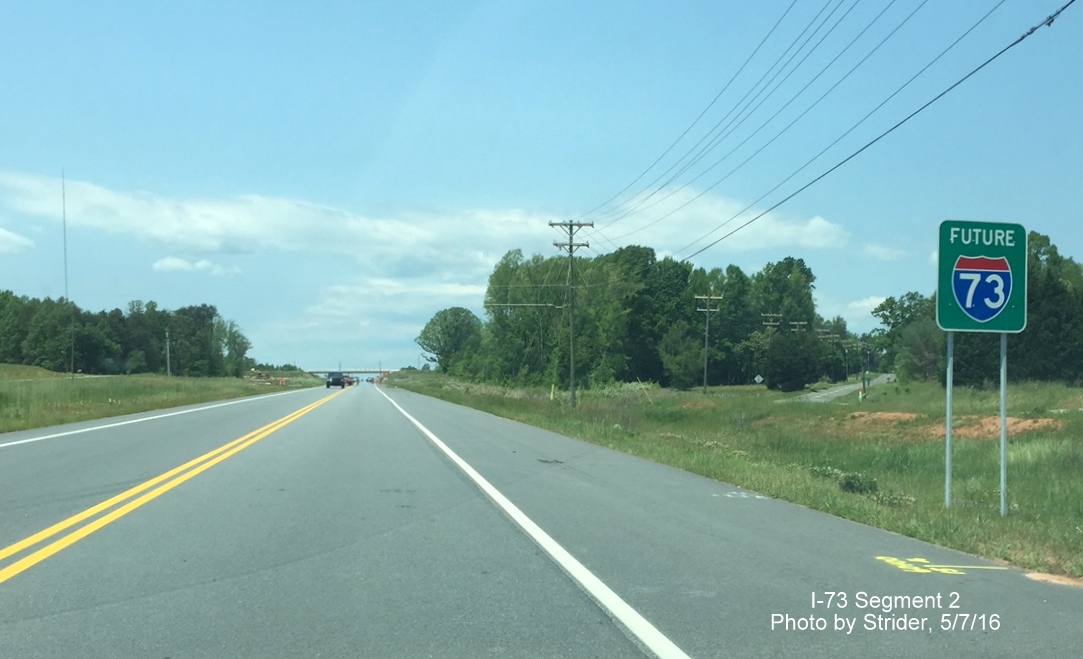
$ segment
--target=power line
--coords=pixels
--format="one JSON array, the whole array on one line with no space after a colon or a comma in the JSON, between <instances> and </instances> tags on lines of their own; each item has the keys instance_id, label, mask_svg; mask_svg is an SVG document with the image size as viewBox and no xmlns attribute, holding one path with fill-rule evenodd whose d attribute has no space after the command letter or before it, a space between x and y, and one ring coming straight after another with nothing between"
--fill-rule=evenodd
<instances>
[{"instance_id":1,"label":"power line","mask_svg":"<svg viewBox=\"0 0 1083 659\"><path fill-rule=\"evenodd\" d=\"M1074 4L1075 0L1070 0L1053 14L1037 25L1033 27L1017 39L1005 47L937 95L904 118L869 142L824 172L778 202L728 233L689 255L686 260L692 258L746 227L799 194L827 176L857 156L906 123L915 116L952 91L968 79L997 59L1009 50L1021 43L1038 29L1044 26L1051 26L1054 20L1066 9L1072 4ZM1004 0L990 11L990 13L1002 4ZM947 49L949 50L959 41L957 40ZM802 169L813 161L811 160L800 168ZM822 150L813 160L819 157L823 152ZM933 60L934 61L944 54L942 53ZM988 14L978 22L984 21ZM718 228L733 220L732 218ZM914 79L912 78L905 84L908 84ZM917 75L918 75L926 69L922 69ZM873 112L880 107L878 105ZM966 36L965 34L960 39Z\"/></svg>"},{"instance_id":2,"label":"power line","mask_svg":"<svg viewBox=\"0 0 1083 659\"><path fill-rule=\"evenodd\" d=\"M755 91L763 84L765 88L771 81L765 82L779 64L786 56L795 47L816 21L830 5L833 0L827 0L817 13L760 77L711 129L705 134L671 165L629 199L627 203L632 203L633 209L649 200L673 180L687 169L687 165L659 186L659 182L685 161L729 119L736 111L739 116L750 102L749 98L755 92L757 97L760 92ZM614 215L618 215L608 226L613 224L630 214L618 207L604 213L599 219L608 219ZM773 33L782 19L781 17L768 35ZM647 196L633 203L635 199L643 194ZM789 12L790 6L784 14L783 19ZM758 45L753 55L761 49ZM736 78L736 74L731 81Z\"/></svg>"},{"instance_id":3,"label":"power line","mask_svg":"<svg viewBox=\"0 0 1083 659\"><path fill-rule=\"evenodd\" d=\"M858 69L905 25L929 0L924 0L898 24L877 44L831 86L788 124L754 152L706 189L684 204L639 228L617 237L615 241L627 237L657 224L696 200L723 182L746 165L768 147L784 135ZM895 2L891 1L838 54L770 117L728 152L703 171L687 182L669 191L661 198L649 205L629 211L627 215L638 213L653 207L686 189L726 160L758 134L772 121L796 100L814 83L874 25Z\"/></svg>"},{"instance_id":4,"label":"power line","mask_svg":"<svg viewBox=\"0 0 1083 659\"><path fill-rule=\"evenodd\" d=\"M1040 23L1031 28L1016 40L1006 46L925 104L835 165L781 200L731 231L681 260L688 261L766 215L813 185L904 124L912 118L954 89L1042 27L1049 26L1076 0L1071 0ZM860 121L811 159L766 193L707 234L678 251L674 255L686 250L716 231L734 220L795 176L853 130L919 76L989 17L1006 0L1002 0L950 45L913 76L901 87L883 101ZM712 188L708 188L691 200L663 217L667 217L701 197Z\"/></svg>"},{"instance_id":5,"label":"power line","mask_svg":"<svg viewBox=\"0 0 1083 659\"><path fill-rule=\"evenodd\" d=\"M783 78L766 95L761 97L767 89L782 73L841 6L841 0L835 7L812 32L807 33L831 3L828 2L760 79L725 117L721 120L691 149L652 183L656 183L682 161L689 159L686 164L642 199L611 222L609 226L630 215L637 213L645 203L698 163L735 131L773 95L838 26L856 5L859 0L855 0L850 8ZM722 123L737 109L737 115L723 127ZM647 208L654 206L673 195L668 193L663 199L651 204ZM782 65L778 65L792 49L793 51ZM699 175L693 181L706 174L713 166ZM704 146L699 146L709 138L710 142ZM753 94L762 82L764 86ZM699 151L692 155L698 146ZM687 183L676 190L683 189ZM804 36L804 41L797 45Z\"/></svg>"},{"instance_id":6,"label":"power line","mask_svg":"<svg viewBox=\"0 0 1083 659\"><path fill-rule=\"evenodd\" d=\"M871 110L863 117L814 156L772 188L721 224L683 248L679 252L689 248L742 215L802 171L861 125L951 50L1001 6L1007 0L1001 0L980 19L903 84ZM666 214L656 222L675 213L700 198L727 178L723 177L684 204ZM787 130L802 117L868 58L868 55L832 87L783 131ZM878 45L869 55L881 46L926 3L924 1L914 12ZM770 141L737 167L738 168L753 158L774 140Z\"/></svg>"},{"instance_id":7,"label":"power line","mask_svg":"<svg viewBox=\"0 0 1083 659\"><path fill-rule=\"evenodd\" d=\"M776 209L827 176L901 126L1027 38L1041 27L1049 26L1076 0L1071 0L1040 23L1031 28L1016 40L1006 46L939 94L853 153L792 193L733 230L680 260L688 261ZM983 22L1006 1L1002 0L951 44L891 95L884 100L855 125L767 193L707 234L677 252L686 250L716 231L734 220L768 195L776 190L805 168L857 127L942 57ZM591 287L608 285L619 280L639 273L633 272L619 275L603 282L585 284L581 287ZM615 245L595 230L591 235ZM709 188L688 203L696 200L712 188ZM893 30L892 34L901 27L905 21ZM875 49L862 59L863 63ZM672 211L658 221L677 211ZM841 78L832 89L840 83ZM912 11L907 20L913 15ZM852 73L853 69L845 75Z\"/></svg>"},{"instance_id":8,"label":"power line","mask_svg":"<svg viewBox=\"0 0 1083 659\"><path fill-rule=\"evenodd\" d=\"M632 187L664 159L699 122L731 86L775 31L796 4L797 0L793 0L776 22L744 62L713 99L682 133L641 173L627 185L611 197L586 213L578 219L585 219L611 203ZM638 196L644 191L642 190L632 197ZM646 187L652 186L653 182ZM663 175L671 170L667 170ZM700 143L702 139L694 147Z\"/></svg>"}]
</instances>

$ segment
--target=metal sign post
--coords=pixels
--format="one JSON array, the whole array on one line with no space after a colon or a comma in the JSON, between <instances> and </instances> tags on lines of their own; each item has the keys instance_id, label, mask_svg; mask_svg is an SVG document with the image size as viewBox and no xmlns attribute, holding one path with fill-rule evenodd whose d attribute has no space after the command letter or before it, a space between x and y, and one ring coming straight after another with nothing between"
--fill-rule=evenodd
<instances>
[{"instance_id":1,"label":"metal sign post","mask_svg":"<svg viewBox=\"0 0 1083 659\"><path fill-rule=\"evenodd\" d=\"M948 330L947 337L946 406L945 447L945 508L950 507L951 499L951 482L952 434L952 419L953 363L954 358L953 349L954 332Z\"/></svg>"},{"instance_id":2,"label":"metal sign post","mask_svg":"<svg viewBox=\"0 0 1083 659\"><path fill-rule=\"evenodd\" d=\"M1026 324L1027 233L1022 225L1016 224L945 220L939 227L938 280L936 307L937 324L947 333L947 376L945 446L945 506L950 507L952 415L953 345L954 332L995 332L1000 334L1000 513L1006 516L1006 415L1007 361L1006 356L1007 334L1022 332Z\"/></svg>"}]
</instances>

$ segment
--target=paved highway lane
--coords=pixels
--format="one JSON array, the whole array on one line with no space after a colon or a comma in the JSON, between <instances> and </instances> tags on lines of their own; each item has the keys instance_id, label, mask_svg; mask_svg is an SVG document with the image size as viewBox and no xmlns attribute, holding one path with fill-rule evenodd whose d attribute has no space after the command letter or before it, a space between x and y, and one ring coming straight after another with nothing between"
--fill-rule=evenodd
<instances>
[{"instance_id":1,"label":"paved highway lane","mask_svg":"<svg viewBox=\"0 0 1083 659\"><path fill-rule=\"evenodd\" d=\"M0 656L342 657L510 656L643 656L636 645L528 539L512 526L370 386L330 395L322 390L276 400L278 417L327 396L323 405L74 544L0 583ZM214 430L235 417L253 417L245 405L209 411L198 427L219 446L258 427L267 418L259 416L242 429ZM138 424L159 443L194 444L192 416ZM87 455L122 456L133 444L104 431L101 436L69 444L72 464L82 462L78 449L101 443ZM104 479L116 484L99 499L130 485L128 471L100 467ZM3 465L35 460L20 454L48 441L1 449ZM208 447L199 445L174 458L177 465ZM59 481L57 499L69 498L63 481ZM44 514L37 527L58 521Z\"/></svg>"},{"instance_id":2,"label":"paved highway lane","mask_svg":"<svg viewBox=\"0 0 1083 659\"><path fill-rule=\"evenodd\" d=\"M663 653L704 656L1074 656L1083 643L1083 590L1029 581L1021 572L845 521L570 439L402 391L363 386L337 393L314 389L35 441L70 429L0 435L0 656L343 656L347 657L500 656L642 656L645 642ZM31 546L20 548L17 542L203 455L205 460ZM176 483L141 506L17 572L12 569L126 504ZM891 608L871 596L917 596L932 608ZM245 436L255 442L232 455L209 453ZM902 614L917 632L865 628L899 624ZM487 483L512 509L503 509L482 489ZM823 621L826 631L785 631ZM448 456L461 458L482 486Z\"/></svg>"},{"instance_id":3,"label":"paved highway lane","mask_svg":"<svg viewBox=\"0 0 1083 659\"><path fill-rule=\"evenodd\" d=\"M439 436L562 545L691 656L930 656L1021 657L1076 656L1083 643L1083 589L1031 581L1020 571L741 490L737 488L522 425L500 432L509 422L406 392L391 390L391 396L427 427L447 429ZM890 603L872 597L918 596L933 608L891 609ZM922 630L891 631L904 613L907 625L924 623ZM828 626L825 631L799 631L810 621ZM853 623L850 633L834 627Z\"/></svg>"}]
</instances>

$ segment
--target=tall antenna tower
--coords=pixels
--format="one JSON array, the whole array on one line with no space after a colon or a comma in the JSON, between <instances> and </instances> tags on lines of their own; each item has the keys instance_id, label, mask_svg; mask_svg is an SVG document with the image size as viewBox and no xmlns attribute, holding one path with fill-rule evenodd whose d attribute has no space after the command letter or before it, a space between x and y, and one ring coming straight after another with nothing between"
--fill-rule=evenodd
<instances>
[{"instance_id":1,"label":"tall antenna tower","mask_svg":"<svg viewBox=\"0 0 1083 659\"><path fill-rule=\"evenodd\" d=\"M66 178L64 169L62 167L62 214L63 236L64 276L64 296L71 309L70 337L69 370L72 379L74 379L74 340L75 318L75 306L69 297L68 282L68 265L67 242L66 219Z\"/></svg>"}]
</instances>

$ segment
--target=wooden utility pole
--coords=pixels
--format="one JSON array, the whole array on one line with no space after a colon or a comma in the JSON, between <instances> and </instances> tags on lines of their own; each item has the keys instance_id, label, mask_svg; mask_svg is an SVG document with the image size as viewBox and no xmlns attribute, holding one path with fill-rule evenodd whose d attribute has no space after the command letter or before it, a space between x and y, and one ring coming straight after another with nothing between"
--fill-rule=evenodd
<instances>
[{"instance_id":1,"label":"wooden utility pole","mask_svg":"<svg viewBox=\"0 0 1083 659\"><path fill-rule=\"evenodd\" d=\"M574 337L575 295L574 262L574 252L577 247L589 247L589 243L583 242L574 242L575 234L581 227L593 227L593 222L569 222L549 222L549 227L559 227L567 232L567 242L554 242L554 245L561 249L567 249L569 257L568 293L569 315L569 347L570 351L569 362L570 395L571 405L576 407Z\"/></svg>"},{"instance_id":2,"label":"wooden utility pole","mask_svg":"<svg viewBox=\"0 0 1083 659\"><path fill-rule=\"evenodd\" d=\"M701 300L706 300L706 308L697 308L697 311L705 313L705 327L704 350L703 383L703 392L707 393L707 381L708 363L709 345L708 341L709 333L709 319L710 313L720 310L711 308L711 300L721 300L723 296L707 296L697 295L694 299Z\"/></svg>"}]
</instances>

